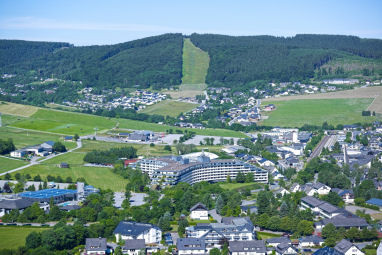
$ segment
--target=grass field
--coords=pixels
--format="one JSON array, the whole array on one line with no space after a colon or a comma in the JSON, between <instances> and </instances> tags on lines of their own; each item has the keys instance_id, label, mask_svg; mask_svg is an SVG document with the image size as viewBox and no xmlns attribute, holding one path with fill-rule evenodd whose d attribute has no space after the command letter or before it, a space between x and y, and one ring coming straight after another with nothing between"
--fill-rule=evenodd
<instances>
[{"instance_id":1,"label":"grass field","mask_svg":"<svg viewBox=\"0 0 382 255\"><path fill-rule=\"evenodd\" d=\"M62 140L62 136L57 134L45 133L37 131L31 130L26 131L21 129L10 127L0 127L0 139L12 139L15 145L18 149L28 146L39 144L49 140L56 141L60 141L65 145L67 149L71 149L77 146L75 142L63 142Z\"/></svg>"},{"instance_id":2,"label":"grass field","mask_svg":"<svg viewBox=\"0 0 382 255\"><path fill-rule=\"evenodd\" d=\"M12 103L8 102L2 102L4 101L0 102L0 113L19 116L28 117L34 114L38 109L37 107L33 106L17 104Z\"/></svg>"},{"instance_id":3,"label":"grass field","mask_svg":"<svg viewBox=\"0 0 382 255\"><path fill-rule=\"evenodd\" d=\"M205 83L205 79L209 65L209 58L208 53L203 51L199 48L194 45L189 38L184 39L183 54L183 67L182 74L183 72L182 83L185 84L200 84Z\"/></svg>"},{"instance_id":4,"label":"grass field","mask_svg":"<svg viewBox=\"0 0 382 255\"><path fill-rule=\"evenodd\" d=\"M0 228L0 247L3 249L15 249L19 247L20 246L24 246L26 237L32 232L34 231L36 232L40 232L47 229L48 228L28 227L19 227L3 226L1 227Z\"/></svg>"},{"instance_id":5,"label":"grass field","mask_svg":"<svg viewBox=\"0 0 382 255\"><path fill-rule=\"evenodd\" d=\"M305 124L318 125L322 125L322 123L326 121L330 124L336 125L339 124L351 124L359 122L371 122L375 120L375 117L365 117L361 116L362 110L366 110L373 100L369 98L353 98L349 99L330 99L300 100L278 101L273 102L276 106L276 110L269 113L269 118L263 121L262 125L290 127L299 127Z\"/></svg>"},{"instance_id":6,"label":"grass field","mask_svg":"<svg viewBox=\"0 0 382 255\"><path fill-rule=\"evenodd\" d=\"M87 167L83 166L83 158L86 154L83 152L70 152L43 162L40 164L34 165L18 172L24 174L29 173L32 177L39 174L43 179L48 175L57 176L59 175L64 178L71 177L74 181L80 177L84 177L88 184L92 185L98 188L106 189L110 189L114 191L124 191L125 186L128 182L127 180L113 173L110 168L98 167ZM62 162L65 162L69 164L70 168L60 168L56 166Z\"/></svg>"},{"instance_id":7,"label":"grass field","mask_svg":"<svg viewBox=\"0 0 382 255\"><path fill-rule=\"evenodd\" d=\"M257 230L256 235L257 233L257 239L259 240L263 240L276 237L280 237L282 235L275 234L264 232L258 232Z\"/></svg>"},{"instance_id":8,"label":"grass field","mask_svg":"<svg viewBox=\"0 0 382 255\"><path fill-rule=\"evenodd\" d=\"M221 187L224 189L228 190L241 189L239 188L250 187L252 189L258 189L262 187L260 184L256 183L221 183L220 186Z\"/></svg>"},{"instance_id":9,"label":"grass field","mask_svg":"<svg viewBox=\"0 0 382 255\"><path fill-rule=\"evenodd\" d=\"M185 113L193 109L199 105L194 104L170 100L166 100L158 103L154 105L148 107L141 111L143 113L150 114L154 114L166 116L176 117L181 113Z\"/></svg>"},{"instance_id":10,"label":"grass field","mask_svg":"<svg viewBox=\"0 0 382 255\"><path fill-rule=\"evenodd\" d=\"M178 90L172 91L174 90L163 90L162 93L167 94L169 94L172 98L176 99L182 97L194 97L197 95L202 95L204 90L207 88L207 85L203 83L204 84L184 84L180 85Z\"/></svg>"},{"instance_id":11,"label":"grass field","mask_svg":"<svg viewBox=\"0 0 382 255\"><path fill-rule=\"evenodd\" d=\"M93 115L69 112L44 109L40 109L29 118L13 122L11 125L15 127L35 130L53 133L63 135L72 135L77 134L81 135L94 133L94 128L96 128L100 131L104 131L113 128L118 122L120 128L139 130L150 130L156 132L164 132L169 129L183 129L181 128L177 128L166 125L161 125L153 123L125 119L109 118ZM203 135L212 135L230 137L238 137L242 138L246 136L242 133L230 130L218 129L192 129L196 134Z\"/></svg>"},{"instance_id":12,"label":"grass field","mask_svg":"<svg viewBox=\"0 0 382 255\"><path fill-rule=\"evenodd\" d=\"M14 169L25 165L29 163L28 162L20 160L6 158L4 157L0 157L0 173L6 172L6 171Z\"/></svg>"}]
</instances>

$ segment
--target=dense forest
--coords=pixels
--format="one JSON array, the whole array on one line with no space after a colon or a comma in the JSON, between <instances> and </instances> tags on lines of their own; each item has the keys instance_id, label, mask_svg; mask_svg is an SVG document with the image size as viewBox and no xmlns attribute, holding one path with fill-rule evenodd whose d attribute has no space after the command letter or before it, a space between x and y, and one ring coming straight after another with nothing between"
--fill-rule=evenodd
<instances>
[{"instance_id":1,"label":"dense forest","mask_svg":"<svg viewBox=\"0 0 382 255\"><path fill-rule=\"evenodd\" d=\"M253 36L239 36L239 37L220 35L206 34L192 34L190 37L192 42L198 47L210 54L210 65L206 80L208 84L216 86L228 86L247 85L251 86L251 82L258 80L291 81L300 81L314 76L314 70L331 60L344 54L352 54L367 58L382 58L382 40L363 39L353 36L325 35L297 35L293 37Z\"/></svg>"},{"instance_id":2,"label":"dense forest","mask_svg":"<svg viewBox=\"0 0 382 255\"><path fill-rule=\"evenodd\" d=\"M38 76L60 78L65 80L82 81L83 85L103 88L122 87L132 87L139 84L139 88L146 88L150 86L158 88L180 84L182 73L182 56L183 38L181 34L166 34L114 45L76 47L72 47L68 44L62 43L43 43L19 41L0 41L0 53L1 59L0 72L5 73L20 74L25 73L31 70L36 71Z\"/></svg>"}]
</instances>

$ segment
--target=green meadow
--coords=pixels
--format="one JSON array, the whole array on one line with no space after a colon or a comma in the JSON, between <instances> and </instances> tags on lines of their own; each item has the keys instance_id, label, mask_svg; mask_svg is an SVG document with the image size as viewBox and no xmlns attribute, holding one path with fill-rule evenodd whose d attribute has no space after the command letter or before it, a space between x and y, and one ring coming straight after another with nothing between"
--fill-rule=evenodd
<instances>
[{"instance_id":1,"label":"green meadow","mask_svg":"<svg viewBox=\"0 0 382 255\"><path fill-rule=\"evenodd\" d=\"M182 74L183 72L182 83L185 84L201 84L205 83L205 79L209 65L209 58L208 53L203 51L199 48L194 45L189 38L184 39L183 54L183 67Z\"/></svg>"},{"instance_id":2,"label":"green meadow","mask_svg":"<svg viewBox=\"0 0 382 255\"><path fill-rule=\"evenodd\" d=\"M177 117L180 113L184 113L189 111L197 107L199 105L195 104L182 102L170 100L165 100L153 105L148 107L141 111L141 113L152 114L162 115L164 116Z\"/></svg>"},{"instance_id":3,"label":"green meadow","mask_svg":"<svg viewBox=\"0 0 382 255\"><path fill-rule=\"evenodd\" d=\"M3 249L15 249L19 247L20 246L24 246L26 237L32 232L40 232L47 229L48 228L30 227L7 226L3 226L1 227L0 228L0 247Z\"/></svg>"},{"instance_id":4,"label":"green meadow","mask_svg":"<svg viewBox=\"0 0 382 255\"><path fill-rule=\"evenodd\" d=\"M9 170L11 170L25 165L29 163L26 161L21 160L13 159L2 157L0 157L0 173L3 173Z\"/></svg>"}]
</instances>

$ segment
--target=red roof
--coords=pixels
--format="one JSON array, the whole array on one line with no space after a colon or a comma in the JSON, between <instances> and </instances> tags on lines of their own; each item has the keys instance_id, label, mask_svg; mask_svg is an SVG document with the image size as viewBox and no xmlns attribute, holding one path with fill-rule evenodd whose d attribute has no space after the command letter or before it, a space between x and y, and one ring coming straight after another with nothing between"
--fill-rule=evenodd
<instances>
[{"instance_id":1,"label":"red roof","mask_svg":"<svg viewBox=\"0 0 382 255\"><path fill-rule=\"evenodd\" d=\"M134 163L138 161L138 159L131 159L127 160L124 160L124 165L126 166L132 163Z\"/></svg>"}]
</instances>

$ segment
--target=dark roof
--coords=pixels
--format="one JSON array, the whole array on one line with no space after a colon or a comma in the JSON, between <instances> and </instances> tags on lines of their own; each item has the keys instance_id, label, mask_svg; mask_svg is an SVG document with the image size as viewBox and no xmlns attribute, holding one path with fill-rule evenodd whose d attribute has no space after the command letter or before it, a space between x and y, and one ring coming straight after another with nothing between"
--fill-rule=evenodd
<instances>
[{"instance_id":1,"label":"dark roof","mask_svg":"<svg viewBox=\"0 0 382 255\"><path fill-rule=\"evenodd\" d=\"M86 238L86 245L85 247L86 251L106 251L107 249L107 245L106 238Z\"/></svg>"},{"instance_id":2,"label":"dark roof","mask_svg":"<svg viewBox=\"0 0 382 255\"><path fill-rule=\"evenodd\" d=\"M181 238L177 239L177 249L180 250L205 250L206 247L205 240L204 238Z\"/></svg>"},{"instance_id":3,"label":"dark roof","mask_svg":"<svg viewBox=\"0 0 382 255\"><path fill-rule=\"evenodd\" d=\"M307 196L303 198L302 197L301 201L310 205L316 207L320 205L324 202L314 197L310 196Z\"/></svg>"},{"instance_id":4,"label":"dark roof","mask_svg":"<svg viewBox=\"0 0 382 255\"><path fill-rule=\"evenodd\" d=\"M14 209L24 209L32 205L33 203L34 202L24 198L21 198L17 199L5 199L0 201L0 208L3 209L11 210Z\"/></svg>"},{"instance_id":5,"label":"dark roof","mask_svg":"<svg viewBox=\"0 0 382 255\"><path fill-rule=\"evenodd\" d=\"M199 202L200 203L195 204L190 210L190 211L201 210L208 210L206 206L203 204Z\"/></svg>"},{"instance_id":6,"label":"dark roof","mask_svg":"<svg viewBox=\"0 0 382 255\"><path fill-rule=\"evenodd\" d=\"M81 209L81 207L77 205L66 205L58 208L61 210L68 211L69 211Z\"/></svg>"},{"instance_id":7,"label":"dark roof","mask_svg":"<svg viewBox=\"0 0 382 255\"><path fill-rule=\"evenodd\" d=\"M317 243L324 242L323 238L320 237L315 235L311 235L311 236L302 237L300 240L300 242L310 242Z\"/></svg>"},{"instance_id":8,"label":"dark roof","mask_svg":"<svg viewBox=\"0 0 382 255\"><path fill-rule=\"evenodd\" d=\"M138 249L144 249L146 248L145 241L144 239L127 239L123 248L128 250L133 249L137 250Z\"/></svg>"},{"instance_id":9,"label":"dark roof","mask_svg":"<svg viewBox=\"0 0 382 255\"><path fill-rule=\"evenodd\" d=\"M343 253L344 255L353 245L352 243L345 239L343 239L333 248L339 252Z\"/></svg>"},{"instance_id":10,"label":"dark roof","mask_svg":"<svg viewBox=\"0 0 382 255\"><path fill-rule=\"evenodd\" d=\"M284 254L284 252L285 252L290 248L292 248L295 252L296 255L297 253L297 249L290 243L284 242L286 243L281 243L276 246L276 252L279 254ZM290 254L289 252L288 254Z\"/></svg>"},{"instance_id":11,"label":"dark roof","mask_svg":"<svg viewBox=\"0 0 382 255\"><path fill-rule=\"evenodd\" d=\"M56 143L53 141L47 141L43 143L50 145L51 146L52 146Z\"/></svg>"},{"instance_id":12,"label":"dark roof","mask_svg":"<svg viewBox=\"0 0 382 255\"><path fill-rule=\"evenodd\" d=\"M250 241L229 241L229 248L230 252L251 252L262 253L266 253L266 246L264 241L262 240L254 240Z\"/></svg>"},{"instance_id":13,"label":"dark roof","mask_svg":"<svg viewBox=\"0 0 382 255\"><path fill-rule=\"evenodd\" d=\"M366 203L374 205L381 207L382 207L382 199L374 198L369 199L371 200L366 201Z\"/></svg>"},{"instance_id":14,"label":"dark roof","mask_svg":"<svg viewBox=\"0 0 382 255\"><path fill-rule=\"evenodd\" d=\"M140 235L142 233L147 231L152 228L159 229L158 227L152 224L144 223L131 222L125 221L121 221L118 225L114 231L114 234L119 234L123 235L136 237Z\"/></svg>"},{"instance_id":15,"label":"dark roof","mask_svg":"<svg viewBox=\"0 0 382 255\"><path fill-rule=\"evenodd\" d=\"M319 249L312 254L313 255L344 255L342 254L341 253L337 251L333 248L326 246L326 247Z\"/></svg>"},{"instance_id":16,"label":"dark roof","mask_svg":"<svg viewBox=\"0 0 382 255\"><path fill-rule=\"evenodd\" d=\"M273 244L278 243L278 244L283 243L291 243L291 240L287 237L275 237L277 238L272 238L266 239L266 241L268 244L273 243Z\"/></svg>"},{"instance_id":17,"label":"dark roof","mask_svg":"<svg viewBox=\"0 0 382 255\"><path fill-rule=\"evenodd\" d=\"M365 219L356 216L350 217L345 217L345 216L340 214L330 219L323 219L323 220L319 222L324 225L331 223L336 227L364 227L368 226L368 224Z\"/></svg>"},{"instance_id":18,"label":"dark roof","mask_svg":"<svg viewBox=\"0 0 382 255\"><path fill-rule=\"evenodd\" d=\"M331 214L332 213L336 212L340 209L339 208L326 202L323 203L318 206L321 210L322 210L326 212Z\"/></svg>"}]
</instances>

